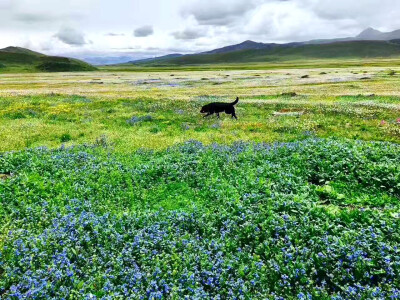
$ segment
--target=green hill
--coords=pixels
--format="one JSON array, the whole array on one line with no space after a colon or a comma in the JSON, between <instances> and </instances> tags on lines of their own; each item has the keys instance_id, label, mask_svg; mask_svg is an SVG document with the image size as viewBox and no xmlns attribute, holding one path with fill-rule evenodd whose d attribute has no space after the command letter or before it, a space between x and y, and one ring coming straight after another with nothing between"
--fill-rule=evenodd
<instances>
[{"instance_id":1,"label":"green hill","mask_svg":"<svg viewBox=\"0 0 400 300\"><path fill-rule=\"evenodd\" d=\"M136 62L135 65L146 66L165 66L174 65L178 66L187 65L218 64L240 63L279 62L298 60L315 59L364 58L381 58L400 57L400 44L394 42L380 41L350 41L348 42L339 42L327 44L285 44L265 49L251 49L218 53L203 53L191 55L186 55L178 57L157 59L150 62Z\"/></svg>"},{"instance_id":2,"label":"green hill","mask_svg":"<svg viewBox=\"0 0 400 300\"><path fill-rule=\"evenodd\" d=\"M45 56L44 54L30 50L25 48L19 47L10 46L2 49L0 49L1 52L15 53L31 55L39 57L44 56Z\"/></svg>"},{"instance_id":3,"label":"green hill","mask_svg":"<svg viewBox=\"0 0 400 300\"><path fill-rule=\"evenodd\" d=\"M57 72L80 71L89 71L96 70L96 68L89 64L76 59L53 56L48 56L44 54L27 49L18 47L8 47L0 50L0 72L26 71L27 72Z\"/></svg>"}]
</instances>

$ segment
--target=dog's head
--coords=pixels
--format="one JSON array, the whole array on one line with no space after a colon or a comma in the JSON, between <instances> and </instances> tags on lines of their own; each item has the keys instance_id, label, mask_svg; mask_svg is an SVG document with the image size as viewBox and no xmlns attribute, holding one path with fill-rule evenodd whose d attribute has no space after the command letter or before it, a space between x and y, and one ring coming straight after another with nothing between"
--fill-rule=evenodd
<instances>
[{"instance_id":1,"label":"dog's head","mask_svg":"<svg viewBox=\"0 0 400 300\"><path fill-rule=\"evenodd\" d=\"M200 113L206 113L207 112L204 106L203 106L200 111Z\"/></svg>"}]
</instances>

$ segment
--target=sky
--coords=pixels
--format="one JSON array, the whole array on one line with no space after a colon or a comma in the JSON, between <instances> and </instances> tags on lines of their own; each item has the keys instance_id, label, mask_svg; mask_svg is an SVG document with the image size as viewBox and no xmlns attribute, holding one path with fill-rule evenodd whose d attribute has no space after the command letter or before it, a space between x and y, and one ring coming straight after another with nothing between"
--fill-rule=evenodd
<instances>
[{"instance_id":1,"label":"sky","mask_svg":"<svg viewBox=\"0 0 400 300\"><path fill-rule=\"evenodd\" d=\"M355 36L368 27L384 31L400 30L400 0L394 0L163 0L0 0L0 47L15 46L24 47L51 55L65 55L89 60L102 57L104 61L120 61L150 57L174 53L192 53L210 50L248 40L260 42L276 42L281 43L317 39Z\"/></svg>"}]
</instances>

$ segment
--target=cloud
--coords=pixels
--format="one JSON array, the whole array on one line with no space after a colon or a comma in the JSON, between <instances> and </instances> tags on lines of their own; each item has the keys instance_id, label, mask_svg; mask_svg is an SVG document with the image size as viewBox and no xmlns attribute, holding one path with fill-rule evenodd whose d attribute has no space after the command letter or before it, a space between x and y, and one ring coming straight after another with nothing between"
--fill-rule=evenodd
<instances>
[{"instance_id":1,"label":"cloud","mask_svg":"<svg viewBox=\"0 0 400 300\"><path fill-rule=\"evenodd\" d=\"M59 18L55 16L41 14L29 13L19 13L15 15L14 19L20 22L27 23L44 23L56 21Z\"/></svg>"},{"instance_id":2,"label":"cloud","mask_svg":"<svg viewBox=\"0 0 400 300\"><path fill-rule=\"evenodd\" d=\"M111 1L79 0L0 0L0 24L1 32L0 47L11 45L22 45L26 40L31 40L33 50L50 49L52 54L98 51L114 53L122 50L113 50L113 48L128 48L142 44L142 49L136 49L131 52L143 51L153 55L165 54L173 49L179 52L198 52L242 42L249 39L260 42L276 42L280 43L316 39L355 36L369 26L382 31L389 31L400 29L400 0L364 0L360 1L336 0L176 0L167 1L163 0L118 0L118 6ZM145 47L157 48L150 53ZM152 24L150 26L139 27L144 24ZM136 28L133 34L128 31ZM155 10L156 5L161 9Z\"/></svg>"},{"instance_id":3,"label":"cloud","mask_svg":"<svg viewBox=\"0 0 400 300\"><path fill-rule=\"evenodd\" d=\"M143 26L134 30L134 36L137 37L146 37L151 35L155 32L154 31L152 26Z\"/></svg>"},{"instance_id":4,"label":"cloud","mask_svg":"<svg viewBox=\"0 0 400 300\"><path fill-rule=\"evenodd\" d=\"M81 46L87 44L87 43L84 37L83 33L80 32L70 27L64 27L60 29L58 33L54 35L57 38L64 43L69 45L76 46Z\"/></svg>"},{"instance_id":5,"label":"cloud","mask_svg":"<svg viewBox=\"0 0 400 300\"><path fill-rule=\"evenodd\" d=\"M108 36L113 36L111 37L120 36L125 36L125 34L121 33L116 33L110 32L103 35Z\"/></svg>"},{"instance_id":6,"label":"cloud","mask_svg":"<svg viewBox=\"0 0 400 300\"><path fill-rule=\"evenodd\" d=\"M200 29L186 29L182 31L173 32L172 34L176 40L194 40L205 36L205 34L203 31L202 33Z\"/></svg>"},{"instance_id":7,"label":"cloud","mask_svg":"<svg viewBox=\"0 0 400 300\"><path fill-rule=\"evenodd\" d=\"M326 0L315 1L309 0L296 0L301 3L304 2L308 7L310 9L316 12L320 16L327 19L331 19L331 20L348 18L357 19L371 18L373 19L377 17L380 18L379 16L382 12L387 13L400 7L399 1L393 0L363 0L361 5L357 2L350 1L344 0L338 0L334 1Z\"/></svg>"},{"instance_id":8,"label":"cloud","mask_svg":"<svg viewBox=\"0 0 400 300\"><path fill-rule=\"evenodd\" d=\"M256 0L232 0L228 1L224 0L199 0L187 6L182 10L182 16L193 16L197 21L201 25L215 25L219 26L224 25L228 25L235 22L239 18L243 17L246 13L256 7Z\"/></svg>"},{"instance_id":9,"label":"cloud","mask_svg":"<svg viewBox=\"0 0 400 300\"><path fill-rule=\"evenodd\" d=\"M0 9L8 9L12 7L13 5L13 0L0 0Z\"/></svg>"}]
</instances>

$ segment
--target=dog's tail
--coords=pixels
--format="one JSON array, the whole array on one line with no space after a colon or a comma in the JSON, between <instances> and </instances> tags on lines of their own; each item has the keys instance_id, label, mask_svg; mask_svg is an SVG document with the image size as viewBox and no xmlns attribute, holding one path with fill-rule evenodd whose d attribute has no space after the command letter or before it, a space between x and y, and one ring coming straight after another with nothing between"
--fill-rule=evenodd
<instances>
[{"instance_id":1,"label":"dog's tail","mask_svg":"<svg viewBox=\"0 0 400 300\"><path fill-rule=\"evenodd\" d=\"M236 105L239 101L239 97L237 97L235 101L231 103L232 106Z\"/></svg>"}]
</instances>

